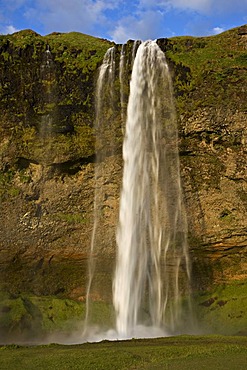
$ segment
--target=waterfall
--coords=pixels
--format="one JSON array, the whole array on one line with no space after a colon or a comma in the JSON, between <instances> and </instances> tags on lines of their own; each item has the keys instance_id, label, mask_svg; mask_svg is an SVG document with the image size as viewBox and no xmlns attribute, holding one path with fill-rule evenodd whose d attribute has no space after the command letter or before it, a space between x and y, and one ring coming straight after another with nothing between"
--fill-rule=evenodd
<instances>
[{"instance_id":1,"label":"waterfall","mask_svg":"<svg viewBox=\"0 0 247 370\"><path fill-rule=\"evenodd\" d=\"M90 295L92 292L92 287L96 265L95 258L96 248L100 241L98 233L98 227L103 217L101 212L104 196L102 184L106 181L104 171L104 161L108 154L110 148L115 145L109 139L109 129L110 117L113 116L114 108L113 100L114 96L115 61L115 48L113 47L108 49L104 57L104 59L99 71L96 88L96 94L95 107L96 115L95 120L96 142L96 146L97 156L95 166L95 185L94 208L94 222L92 234L88 265L88 282L86 296L86 314L84 322L84 334L85 336L90 329L90 323L89 319L90 313Z\"/></svg>"},{"instance_id":2,"label":"waterfall","mask_svg":"<svg viewBox=\"0 0 247 370\"><path fill-rule=\"evenodd\" d=\"M115 143L121 135L121 128L125 133L123 148L124 164L119 216L116 239L117 245L116 264L113 282L113 304L115 312L116 326L112 333L99 334L100 338L121 338L169 335L180 332L184 322L189 319L182 308L183 296L189 296L190 267L188 254L186 213L183 202L179 163L177 127L173 98L172 85L165 56L154 40L141 43L139 40L133 44L131 61L126 62L126 49L122 46L119 63L119 74L116 73L116 48L109 48L100 67L96 90L96 140L97 160L95 166L95 186L94 221L89 262L89 279L87 291L84 336L95 334L92 340L96 340L96 332L90 328L89 311L96 265L95 258L96 252L95 248L101 244L98 227L103 222L101 209L104 199L104 185L110 180L106 178L104 163L114 154ZM124 84L126 80L128 64L132 69L126 124L123 128L123 121L126 116L125 108ZM115 81L118 77L120 83L119 94L115 86ZM116 108L121 106L121 112Z\"/></svg>"},{"instance_id":3,"label":"waterfall","mask_svg":"<svg viewBox=\"0 0 247 370\"><path fill-rule=\"evenodd\" d=\"M117 243L118 247L115 276L113 286L113 298L116 315L116 329L119 335L126 337L136 335L139 325L148 325L149 327L164 328L167 332L172 333L179 329L182 320L181 301L182 290L186 288L190 273L187 240L187 228L186 217L182 199L177 140L177 132L170 77L164 54L154 41L146 41L139 46L134 62L130 86L130 93L127 111L127 119L123 149L124 166L122 190L120 202L119 224L117 232Z\"/></svg>"},{"instance_id":4,"label":"waterfall","mask_svg":"<svg viewBox=\"0 0 247 370\"><path fill-rule=\"evenodd\" d=\"M41 115L39 126L39 136L41 140L42 145L45 149L43 152L43 156L42 160L46 165L51 159L51 155L52 151L51 140L53 132L53 119L56 111L55 106L54 86L55 82L55 78L54 63L50 48L47 44L46 50L43 56L43 61L41 67L40 73L41 77L43 92L42 96L43 102L43 110L46 112Z\"/></svg>"},{"instance_id":5,"label":"waterfall","mask_svg":"<svg viewBox=\"0 0 247 370\"><path fill-rule=\"evenodd\" d=\"M121 111L121 116L122 132L124 132L124 126L123 128L125 121L125 99L124 95L125 71L126 58L125 57L125 48L126 46L127 45L123 44L121 50L119 68L119 75L120 89L120 93Z\"/></svg>"}]
</instances>

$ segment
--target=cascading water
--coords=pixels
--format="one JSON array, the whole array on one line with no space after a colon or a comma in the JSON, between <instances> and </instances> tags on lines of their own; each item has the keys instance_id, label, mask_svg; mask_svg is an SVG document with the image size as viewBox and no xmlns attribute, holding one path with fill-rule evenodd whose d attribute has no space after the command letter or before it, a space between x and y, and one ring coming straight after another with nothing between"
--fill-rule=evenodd
<instances>
[{"instance_id":1,"label":"cascading water","mask_svg":"<svg viewBox=\"0 0 247 370\"><path fill-rule=\"evenodd\" d=\"M125 113L125 109L124 105L125 103L124 92L124 88L125 66L126 62L125 53L125 49L126 45L124 44L123 43L121 50L119 68L119 75L120 89L120 93L121 111L122 129L123 133L124 131L123 125L125 122L125 118L126 120Z\"/></svg>"},{"instance_id":2,"label":"cascading water","mask_svg":"<svg viewBox=\"0 0 247 370\"><path fill-rule=\"evenodd\" d=\"M99 70L99 72L96 89L96 104L95 108L96 112L95 126L96 136L96 144L97 156L95 166L95 186L94 209L94 223L90 249L88 268L88 274L89 278L86 295L86 315L84 323L84 336L91 330L89 321L90 309L90 295L92 292L92 287L96 265L95 259L96 247L100 242L98 232L98 227L102 219L102 207L105 195L102 188L102 184L106 182L104 171L104 161L114 145L109 139L109 123L114 120L110 118L114 115L114 105L113 101L114 97L115 62L115 50L113 46L106 53L102 64Z\"/></svg>"},{"instance_id":3,"label":"cascading water","mask_svg":"<svg viewBox=\"0 0 247 370\"><path fill-rule=\"evenodd\" d=\"M123 177L123 185L120 203L119 225L117 233L118 250L114 283L114 305L116 312L116 328L119 335L125 337L138 335L140 325L147 325L151 327L164 328L170 333L179 329L181 322L181 293L189 279L189 264L187 242L187 224L182 199L177 141L177 132L170 78L164 54L154 41L146 41L139 46L133 67L127 114L126 132L123 147L124 166Z\"/></svg>"},{"instance_id":4,"label":"cascading water","mask_svg":"<svg viewBox=\"0 0 247 370\"><path fill-rule=\"evenodd\" d=\"M183 205L178 152L176 119L173 101L172 87L165 56L155 41L147 41L143 43L139 41L134 43L132 51L133 66L127 112L127 118L123 148L124 167L117 236L117 250L116 267L113 285L113 302L116 319L116 327L113 332L100 335L96 338L119 338L168 335L181 331L185 313L182 309L182 294L189 296L189 287L190 271L187 241L187 226L185 210ZM114 84L116 76L115 56L116 50L112 48L107 51L99 73L96 94L96 129L97 135L96 146L98 155L95 171L96 186L95 195L95 218L89 262L89 282L87 292L87 310L84 335L90 332L89 311L89 303L95 267L95 246L100 242L97 235L104 195L102 188L104 182L104 160L113 154L116 126L115 106L121 102L121 122L125 116L123 86L120 87L120 100L117 96ZM124 46L120 54L119 77L121 85L126 81L126 63Z\"/></svg>"},{"instance_id":5,"label":"cascading water","mask_svg":"<svg viewBox=\"0 0 247 370\"><path fill-rule=\"evenodd\" d=\"M39 127L39 136L42 143L42 147L46 148L43 153L43 161L45 165L50 162L52 152L51 139L53 132L53 118L55 114L56 110L54 106L55 105L54 86L55 78L54 63L52 55L48 44L43 57L43 62L41 66L41 79L43 87L43 93L42 95L44 107L43 108L46 113L41 116Z\"/></svg>"}]
</instances>

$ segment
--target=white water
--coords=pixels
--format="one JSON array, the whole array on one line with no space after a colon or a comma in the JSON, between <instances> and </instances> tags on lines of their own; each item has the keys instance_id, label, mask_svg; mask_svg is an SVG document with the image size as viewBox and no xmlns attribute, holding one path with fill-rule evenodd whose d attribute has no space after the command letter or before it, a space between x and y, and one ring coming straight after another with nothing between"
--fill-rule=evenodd
<instances>
[{"instance_id":1,"label":"white water","mask_svg":"<svg viewBox=\"0 0 247 370\"><path fill-rule=\"evenodd\" d=\"M126 68L126 60L125 49L126 45L124 44L123 43L121 50L119 68L119 75L120 89L120 93L121 113L121 118L122 132L124 132L124 126L126 117L125 116L125 110L126 112L125 105L125 99L124 88Z\"/></svg>"},{"instance_id":2,"label":"white water","mask_svg":"<svg viewBox=\"0 0 247 370\"><path fill-rule=\"evenodd\" d=\"M102 214L101 210L103 201L105 195L103 191L102 184L106 181L104 171L104 161L107 155L108 149L111 145L106 145L107 140L107 136L106 134L108 129L109 123L106 118L109 113L109 110L112 110L114 90L115 66L115 48L113 47L108 49L106 53L102 64L99 70L96 89L96 103L95 107L96 113L95 125L96 135L96 144L97 156L95 166L95 185L94 208L94 222L91 241L88 265L88 282L86 296L86 314L84 322L84 335L88 335L93 331L90 325L89 319L90 313L90 298L96 265L95 259L96 249L97 244L100 243L98 232L98 226L102 221Z\"/></svg>"},{"instance_id":3,"label":"white water","mask_svg":"<svg viewBox=\"0 0 247 370\"><path fill-rule=\"evenodd\" d=\"M163 329L170 333L179 330L182 321L181 298L181 290L186 288L189 277L189 264L187 242L187 224L182 199L177 142L177 131L169 73L164 54L154 41L146 41L139 46L133 66L127 115L126 132L123 146L124 168L117 241L118 247L116 269L113 290L116 315L116 330L120 337L138 336L140 324L149 327L152 332L156 328Z\"/></svg>"},{"instance_id":4,"label":"white water","mask_svg":"<svg viewBox=\"0 0 247 370\"><path fill-rule=\"evenodd\" d=\"M113 99L113 88L115 72L115 48L113 47L108 49L106 53L102 64L100 68L97 82L96 91L96 127L102 126L101 122L105 119L102 116L102 111L103 107L107 99L107 104L111 106L111 102ZM109 95L104 93L110 88L110 94L111 98L109 102ZM107 97L106 99L104 98L105 94Z\"/></svg>"},{"instance_id":5,"label":"white water","mask_svg":"<svg viewBox=\"0 0 247 370\"><path fill-rule=\"evenodd\" d=\"M124 166L119 218L119 225L117 231L117 252L116 267L113 285L113 301L116 319L115 328L102 332L100 328L91 326L89 318L90 302L95 266L95 248L100 242L97 231L102 215L101 209L104 193L102 186L104 182L104 159L113 153L108 148L114 148L114 132L110 122L114 123L114 102L115 97L114 82L116 77L115 68L115 48L109 49L100 68L96 92L96 127L97 137L96 146L98 154L95 169L95 190L94 223L89 262L89 280L87 292L87 310L82 340L93 341L121 339L136 337L156 337L180 333L187 316L182 309L182 294L188 295L190 272L187 241L187 223L182 198L177 139L177 131L171 83L165 56L154 41L146 41L139 46L140 42L134 42L132 55L134 59L127 113L127 118L123 148ZM119 69L119 79L122 86L124 82L126 63L124 49L122 48ZM120 89L121 117L123 122L123 108L124 104L123 85ZM110 136L112 142L108 141Z\"/></svg>"}]
</instances>

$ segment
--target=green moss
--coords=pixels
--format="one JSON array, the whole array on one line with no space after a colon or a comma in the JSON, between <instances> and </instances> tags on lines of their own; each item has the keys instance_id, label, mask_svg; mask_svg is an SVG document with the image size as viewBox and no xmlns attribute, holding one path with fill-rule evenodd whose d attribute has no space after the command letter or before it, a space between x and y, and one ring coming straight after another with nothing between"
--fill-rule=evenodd
<instances>
[{"instance_id":1,"label":"green moss","mask_svg":"<svg viewBox=\"0 0 247 370\"><path fill-rule=\"evenodd\" d=\"M31 182L31 177L30 173L27 173L25 169L23 169L19 171L18 176L19 174L19 179L21 183L26 184Z\"/></svg>"},{"instance_id":2,"label":"green moss","mask_svg":"<svg viewBox=\"0 0 247 370\"><path fill-rule=\"evenodd\" d=\"M13 168L14 169L9 169L6 171L0 171L0 197L9 197L7 196L14 197L18 195L19 195L20 191L21 190L14 186L13 186L12 182L14 178L15 169Z\"/></svg>"},{"instance_id":3,"label":"green moss","mask_svg":"<svg viewBox=\"0 0 247 370\"><path fill-rule=\"evenodd\" d=\"M198 328L201 332L208 333L213 333L229 335L236 334L247 334L247 319L246 315L247 309L247 289L246 291L247 281L238 281L240 282L230 283L226 285L219 285L211 290L195 296L195 306L198 319Z\"/></svg>"},{"instance_id":4,"label":"green moss","mask_svg":"<svg viewBox=\"0 0 247 370\"><path fill-rule=\"evenodd\" d=\"M0 302L0 327L4 332L6 336L17 334L24 337L33 333L41 337L50 333L58 331L63 332L71 332L77 328L78 322L82 322L85 316L85 305L69 299L61 299L53 297L42 297L22 295L18 297L11 297L6 294Z\"/></svg>"},{"instance_id":5,"label":"green moss","mask_svg":"<svg viewBox=\"0 0 247 370\"><path fill-rule=\"evenodd\" d=\"M54 219L61 220L59 221L64 221L68 223L75 224L85 223L89 222L89 219L85 217L85 213L72 213L68 214L64 213L57 213L53 215Z\"/></svg>"},{"instance_id":6,"label":"green moss","mask_svg":"<svg viewBox=\"0 0 247 370\"><path fill-rule=\"evenodd\" d=\"M56 331L67 331L71 332L77 328L78 322L83 322L85 315L85 305L75 301L68 299L59 299L55 297L38 297L33 296L26 298L26 306L34 320L39 316L40 324L41 329L43 333L50 333ZM37 310L40 313L37 316Z\"/></svg>"},{"instance_id":7,"label":"green moss","mask_svg":"<svg viewBox=\"0 0 247 370\"><path fill-rule=\"evenodd\" d=\"M16 187L10 187L9 189L8 187L7 194L11 197L17 197L20 193L20 189Z\"/></svg>"},{"instance_id":8,"label":"green moss","mask_svg":"<svg viewBox=\"0 0 247 370\"><path fill-rule=\"evenodd\" d=\"M94 119L94 95L95 79L98 67L101 63L106 51L112 43L108 41L78 33L60 34L53 34L43 37L30 30L25 30L11 35L0 37L0 63L3 73L0 91L0 108L5 119L3 126L5 136L8 131L20 154L25 157L40 161L48 150L51 161L55 159L51 154L56 154L56 159L60 157L61 161L90 156L94 153L94 133L92 128ZM44 121L49 116L51 127L49 139L43 135ZM47 64L47 45L49 45L49 64Z\"/></svg>"},{"instance_id":9,"label":"green moss","mask_svg":"<svg viewBox=\"0 0 247 370\"><path fill-rule=\"evenodd\" d=\"M31 45L38 39L36 38L41 39L41 36L35 32L29 29L27 29L15 33L11 35L7 35L6 38L9 39L13 40L16 46L24 48L29 45Z\"/></svg>"},{"instance_id":10,"label":"green moss","mask_svg":"<svg viewBox=\"0 0 247 370\"><path fill-rule=\"evenodd\" d=\"M30 317L25 308L25 306L21 297L17 298L12 298L8 295L5 293L3 298L3 294L1 294L2 298L0 302L0 328L5 331L11 331L20 330L21 324L22 323L24 319L26 319L30 318Z\"/></svg>"},{"instance_id":11,"label":"green moss","mask_svg":"<svg viewBox=\"0 0 247 370\"><path fill-rule=\"evenodd\" d=\"M180 114L191 114L195 108L207 106L214 106L221 105L229 108L238 102L238 109L244 109L246 95L244 91L239 91L239 87L247 84L246 55L243 38L238 33L238 28L236 28L218 35L210 37L204 37L196 38L184 36L171 38L168 43L166 54L168 61L172 64L174 72L174 88L178 107Z\"/></svg>"},{"instance_id":12,"label":"green moss","mask_svg":"<svg viewBox=\"0 0 247 370\"><path fill-rule=\"evenodd\" d=\"M16 334L23 339L31 335L35 335L40 339L49 334L59 333L70 334L77 330L81 327L83 331L83 323L85 319L86 310L86 306L84 302L79 302L66 298L61 299L53 296L38 296L22 294L19 296L11 296L6 293L0 293L0 329L6 338ZM111 306L103 302L92 302L90 307L94 314L90 325L101 325L101 326L113 324L113 316L111 312Z\"/></svg>"},{"instance_id":13,"label":"green moss","mask_svg":"<svg viewBox=\"0 0 247 370\"><path fill-rule=\"evenodd\" d=\"M59 157L61 162L68 160L86 157L89 157L95 153L95 140L94 129L82 120L78 118L73 121L75 126L73 132L65 134L56 132L56 127L40 128L40 133L33 127L27 127L22 129L16 136L16 141L18 146L19 156L38 161L38 162L50 164L56 159L56 162Z\"/></svg>"},{"instance_id":14,"label":"green moss","mask_svg":"<svg viewBox=\"0 0 247 370\"><path fill-rule=\"evenodd\" d=\"M101 61L106 51L112 44L112 42L76 32L70 32L72 33L56 34L52 34L44 37L44 38L50 46L51 52L56 49L57 53L57 57L54 59L60 62L63 62L71 73L76 73L75 67L81 68L83 73L86 73L91 70L95 70Z\"/></svg>"}]
</instances>

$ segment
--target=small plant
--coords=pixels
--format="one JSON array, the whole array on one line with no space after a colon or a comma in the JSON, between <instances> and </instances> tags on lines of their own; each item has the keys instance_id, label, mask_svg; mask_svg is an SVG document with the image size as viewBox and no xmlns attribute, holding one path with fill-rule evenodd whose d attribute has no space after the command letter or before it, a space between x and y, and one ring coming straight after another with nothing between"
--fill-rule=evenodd
<instances>
[{"instance_id":1,"label":"small plant","mask_svg":"<svg viewBox=\"0 0 247 370\"><path fill-rule=\"evenodd\" d=\"M76 224L81 223L87 223L89 220L86 218L84 213L71 214L61 213L57 213L53 215L54 218L58 220L64 221L68 223Z\"/></svg>"}]
</instances>

